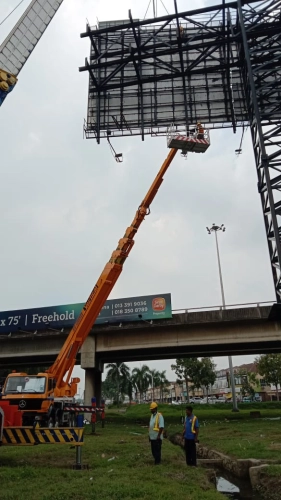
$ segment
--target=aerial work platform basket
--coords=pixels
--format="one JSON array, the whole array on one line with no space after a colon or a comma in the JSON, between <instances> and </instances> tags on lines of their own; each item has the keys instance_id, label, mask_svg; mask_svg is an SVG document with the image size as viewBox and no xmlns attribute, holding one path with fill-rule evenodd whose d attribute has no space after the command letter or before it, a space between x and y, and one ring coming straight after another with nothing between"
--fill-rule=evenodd
<instances>
[{"instance_id":1,"label":"aerial work platform basket","mask_svg":"<svg viewBox=\"0 0 281 500\"><path fill-rule=\"evenodd\" d=\"M184 155L189 152L202 153L206 151L210 145L209 131L202 128L195 127L192 129L187 131L185 135L175 130L174 123L169 128L167 132L167 144L169 148L181 149Z\"/></svg>"}]
</instances>

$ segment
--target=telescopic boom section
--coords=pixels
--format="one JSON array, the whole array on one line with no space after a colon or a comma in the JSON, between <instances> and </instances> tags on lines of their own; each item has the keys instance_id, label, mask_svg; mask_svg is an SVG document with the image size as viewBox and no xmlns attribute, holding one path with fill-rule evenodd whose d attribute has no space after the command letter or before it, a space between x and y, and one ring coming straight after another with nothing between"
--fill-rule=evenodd
<instances>
[{"instance_id":1,"label":"telescopic boom section","mask_svg":"<svg viewBox=\"0 0 281 500\"><path fill-rule=\"evenodd\" d=\"M17 82L17 77L26 62L58 10L64 0L32 0L21 17L4 41L0 46L0 107L7 96L14 88Z\"/></svg>"},{"instance_id":2,"label":"telescopic boom section","mask_svg":"<svg viewBox=\"0 0 281 500\"><path fill-rule=\"evenodd\" d=\"M134 219L126 231L123 238L121 238L115 251L113 252L109 261L105 266L81 313L69 334L55 362L47 372L56 379L56 383L55 396L69 395L73 396L71 389L70 377L76 360L77 353L83 344L100 312L122 271L125 262L134 244L134 238L145 216L149 214L149 208L159 188L163 181L163 177L169 167L177 152L177 149L171 149L166 159L162 165L156 177L137 211ZM64 382L63 378L67 373L67 377Z\"/></svg>"}]
</instances>

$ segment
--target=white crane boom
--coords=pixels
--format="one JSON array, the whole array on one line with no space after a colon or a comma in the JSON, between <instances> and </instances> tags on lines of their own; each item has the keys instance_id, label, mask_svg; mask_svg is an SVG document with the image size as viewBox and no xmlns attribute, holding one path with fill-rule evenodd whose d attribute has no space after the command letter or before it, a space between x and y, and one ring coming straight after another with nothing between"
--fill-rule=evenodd
<instances>
[{"instance_id":1,"label":"white crane boom","mask_svg":"<svg viewBox=\"0 0 281 500\"><path fill-rule=\"evenodd\" d=\"M31 2L19 20L4 41L0 46L0 107L6 95L13 89L16 82L16 77L26 62L38 42L64 0L32 0Z\"/></svg>"}]
</instances>

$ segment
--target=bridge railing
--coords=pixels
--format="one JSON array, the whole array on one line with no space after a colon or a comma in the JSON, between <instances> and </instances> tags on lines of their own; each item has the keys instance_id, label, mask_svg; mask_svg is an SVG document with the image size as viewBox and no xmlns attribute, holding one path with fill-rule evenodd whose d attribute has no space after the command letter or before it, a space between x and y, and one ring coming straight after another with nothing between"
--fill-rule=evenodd
<instances>
[{"instance_id":1,"label":"bridge railing","mask_svg":"<svg viewBox=\"0 0 281 500\"><path fill-rule=\"evenodd\" d=\"M195 307L189 308L173 309L171 313L175 314L205 311L216 310L233 309L237 308L258 307L272 305L276 303L276 301L264 301L260 302L245 303L237 304L228 304L224 306L221 305L211 306L198 307L194 308Z\"/></svg>"}]
</instances>

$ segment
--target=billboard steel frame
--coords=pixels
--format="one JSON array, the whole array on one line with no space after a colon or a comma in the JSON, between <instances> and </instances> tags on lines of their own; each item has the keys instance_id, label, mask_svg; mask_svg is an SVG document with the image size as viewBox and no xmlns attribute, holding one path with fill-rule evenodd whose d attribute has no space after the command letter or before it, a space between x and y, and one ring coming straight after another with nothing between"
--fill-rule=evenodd
<instances>
[{"instance_id":1,"label":"billboard steel frame","mask_svg":"<svg viewBox=\"0 0 281 500\"><path fill-rule=\"evenodd\" d=\"M168 123L173 123L184 131L188 124L193 125L197 119L216 128L242 126L247 120L247 111L235 36L235 27L224 3L218 6L178 14L175 0L175 14L143 21L134 20L129 10L129 22L118 22L100 23L98 28L92 29L88 26L86 32L80 37L89 37L91 41L91 49L90 58L79 71L89 71L89 98L87 123L85 129L86 137L95 138L99 144L101 138L129 135L141 135L143 140L145 135L165 135ZM181 27L184 27L183 35L179 36ZM237 2L228 4L228 10Z\"/></svg>"},{"instance_id":2,"label":"billboard steel frame","mask_svg":"<svg viewBox=\"0 0 281 500\"><path fill-rule=\"evenodd\" d=\"M141 134L143 141L145 135L163 135L172 121L178 130L185 130L199 119L208 128L232 127L234 132L238 126L250 126L266 233L277 301L281 302L281 116L281 0L238 0L230 3L223 0L221 4L179 14L175 0L175 13L154 19L134 20L129 12L129 21L101 23L93 29L89 25L81 37L89 37L91 42L91 57L79 71L89 71L89 89L88 116L85 129L86 137L96 139L99 144L102 138Z\"/></svg>"}]
</instances>

